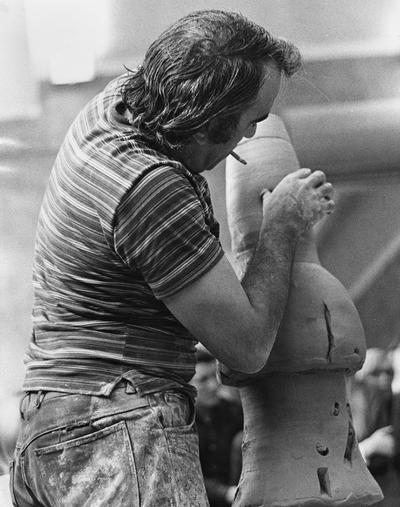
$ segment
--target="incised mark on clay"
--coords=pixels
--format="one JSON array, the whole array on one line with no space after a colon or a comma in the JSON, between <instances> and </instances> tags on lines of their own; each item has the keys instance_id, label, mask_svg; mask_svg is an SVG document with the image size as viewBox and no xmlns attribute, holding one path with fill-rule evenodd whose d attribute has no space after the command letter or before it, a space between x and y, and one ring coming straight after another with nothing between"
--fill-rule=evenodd
<instances>
[{"instance_id":1,"label":"incised mark on clay","mask_svg":"<svg viewBox=\"0 0 400 507\"><path fill-rule=\"evenodd\" d=\"M321 495L326 495L331 496L331 488L328 469L327 467L322 467L317 469L317 474L319 482Z\"/></svg>"},{"instance_id":2,"label":"incised mark on clay","mask_svg":"<svg viewBox=\"0 0 400 507\"><path fill-rule=\"evenodd\" d=\"M327 456L329 453L329 448L325 445L318 443L316 445L316 449L319 454L323 456Z\"/></svg>"},{"instance_id":3,"label":"incised mark on clay","mask_svg":"<svg viewBox=\"0 0 400 507\"><path fill-rule=\"evenodd\" d=\"M344 456L344 462L349 465L352 465L353 455L356 440L355 437L355 433L354 428L351 421L349 421L348 429L348 433L345 451Z\"/></svg>"},{"instance_id":4,"label":"incised mark on clay","mask_svg":"<svg viewBox=\"0 0 400 507\"><path fill-rule=\"evenodd\" d=\"M331 323L331 315L328 307L325 302L324 305L324 316L326 324L327 330L328 342L328 346L327 359L328 363L332 363L332 354L333 350L335 347L335 343L334 336L332 332Z\"/></svg>"}]
</instances>

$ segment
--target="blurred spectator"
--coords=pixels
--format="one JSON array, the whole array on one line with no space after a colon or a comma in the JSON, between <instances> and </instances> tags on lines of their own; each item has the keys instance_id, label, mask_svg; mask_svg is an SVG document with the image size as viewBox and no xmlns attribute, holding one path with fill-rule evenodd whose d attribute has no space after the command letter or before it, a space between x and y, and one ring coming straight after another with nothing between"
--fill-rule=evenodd
<instances>
[{"instance_id":1,"label":"blurred spectator","mask_svg":"<svg viewBox=\"0 0 400 507\"><path fill-rule=\"evenodd\" d=\"M202 347L198 347L198 363L196 369L196 374L192 381L198 392L197 407L197 422L199 437L200 458L208 496L211 507L228 507L232 503L241 471L241 440L243 419L240 401L237 389L221 385L217 379L216 372L216 360Z\"/></svg>"},{"instance_id":2,"label":"blurred spectator","mask_svg":"<svg viewBox=\"0 0 400 507\"><path fill-rule=\"evenodd\" d=\"M365 363L360 371L356 373L351 393L351 402L353 417L353 421L361 453L373 474L385 472L394 455L395 446L392 422L392 382L393 378L392 353L379 348L368 348Z\"/></svg>"},{"instance_id":3,"label":"blurred spectator","mask_svg":"<svg viewBox=\"0 0 400 507\"><path fill-rule=\"evenodd\" d=\"M18 433L19 425L19 400L21 393L6 393L2 388L0 391L0 507L11 507L12 503L9 491L9 464L12 457Z\"/></svg>"},{"instance_id":4,"label":"blurred spectator","mask_svg":"<svg viewBox=\"0 0 400 507\"><path fill-rule=\"evenodd\" d=\"M400 471L400 344L395 349L392 354L393 377L392 386L392 418L394 442L395 447L394 452L394 458L393 463L398 472Z\"/></svg>"},{"instance_id":5,"label":"blurred spectator","mask_svg":"<svg viewBox=\"0 0 400 507\"><path fill-rule=\"evenodd\" d=\"M19 428L19 399L20 393L5 393L0 391L0 475L8 474L9 470L9 463L13 454Z\"/></svg>"}]
</instances>

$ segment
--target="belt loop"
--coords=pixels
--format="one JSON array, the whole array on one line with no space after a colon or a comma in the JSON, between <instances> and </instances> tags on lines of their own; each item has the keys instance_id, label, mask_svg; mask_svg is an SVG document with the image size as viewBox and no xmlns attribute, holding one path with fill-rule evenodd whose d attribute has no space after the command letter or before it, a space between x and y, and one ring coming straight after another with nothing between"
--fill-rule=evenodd
<instances>
[{"instance_id":1,"label":"belt loop","mask_svg":"<svg viewBox=\"0 0 400 507\"><path fill-rule=\"evenodd\" d=\"M19 405L19 409L20 415L23 421L25 418L23 407L23 403L27 397L30 397L30 393L29 392L25 392L25 393L21 398Z\"/></svg>"},{"instance_id":2,"label":"belt loop","mask_svg":"<svg viewBox=\"0 0 400 507\"><path fill-rule=\"evenodd\" d=\"M39 409L42 403L46 393L42 391L38 391L34 405L35 405L36 409Z\"/></svg>"},{"instance_id":3,"label":"belt loop","mask_svg":"<svg viewBox=\"0 0 400 507\"><path fill-rule=\"evenodd\" d=\"M125 379L126 383L125 393L126 392L128 394L132 394L137 393L137 388L129 381Z\"/></svg>"}]
</instances>

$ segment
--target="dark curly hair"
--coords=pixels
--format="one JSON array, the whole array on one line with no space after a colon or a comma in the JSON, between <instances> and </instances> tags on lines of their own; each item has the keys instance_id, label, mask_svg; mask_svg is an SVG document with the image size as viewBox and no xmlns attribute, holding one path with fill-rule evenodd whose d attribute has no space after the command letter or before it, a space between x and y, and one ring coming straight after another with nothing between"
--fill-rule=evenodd
<instances>
[{"instance_id":1,"label":"dark curly hair","mask_svg":"<svg viewBox=\"0 0 400 507\"><path fill-rule=\"evenodd\" d=\"M133 115L133 124L149 142L168 150L178 149L189 141L190 137L201 129L205 129L213 143L226 143L233 134L242 113L255 99L265 76L265 65L274 62L280 71L289 76L296 72L302 63L298 49L292 44L282 39L273 37L268 31L238 13L215 10L204 10L191 13L174 23L155 40L146 52L142 65L132 73L122 87L122 100Z\"/></svg>"}]
</instances>

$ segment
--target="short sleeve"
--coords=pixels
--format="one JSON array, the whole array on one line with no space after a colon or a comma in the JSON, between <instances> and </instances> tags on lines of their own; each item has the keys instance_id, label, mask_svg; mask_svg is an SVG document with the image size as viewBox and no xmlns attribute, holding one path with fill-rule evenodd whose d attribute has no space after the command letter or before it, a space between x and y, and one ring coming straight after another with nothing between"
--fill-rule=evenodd
<instances>
[{"instance_id":1,"label":"short sleeve","mask_svg":"<svg viewBox=\"0 0 400 507\"><path fill-rule=\"evenodd\" d=\"M135 270L139 270L144 279L158 299L171 295L188 285L212 268L224 254L219 240L211 231L212 209L205 209L199 191L187 177L174 168L167 166L160 166L148 171L126 195L117 210L114 229L114 244L116 252L126 265Z\"/></svg>"}]
</instances>

